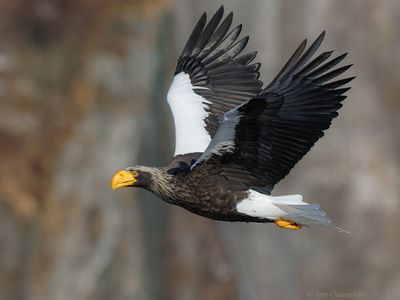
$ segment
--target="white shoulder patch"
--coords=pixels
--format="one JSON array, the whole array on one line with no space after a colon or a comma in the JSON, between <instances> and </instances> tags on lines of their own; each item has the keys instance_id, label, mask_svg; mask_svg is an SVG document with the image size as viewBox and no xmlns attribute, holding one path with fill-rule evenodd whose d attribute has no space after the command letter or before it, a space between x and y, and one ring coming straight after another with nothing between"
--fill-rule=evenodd
<instances>
[{"instance_id":1,"label":"white shoulder patch","mask_svg":"<svg viewBox=\"0 0 400 300\"><path fill-rule=\"evenodd\" d=\"M235 140L236 132L236 127L240 120L240 116L237 110L234 109L224 114L223 120L210 143L204 152L198 160L192 167L192 169L197 165L202 162L207 160L214 156L222 156L228 153L234 152L236 148Z\"/></svg>"},{"instance_id":2,"label":"white shoulder patch","mask_svg":"<svg viewBox=\"0 0 400 300\"><path fill-rule=\"evenodd\" d=\"M192 85L189 75L182 72L175 76L167 94L167 100L173 114L175 129L175 137L176 141L175 146L175 155L196 152L204 152L211 140L211 138L205 127L205 120L208 115L205 109L210 102L193 91L196 89L206 89L204 88L197 88Z\"/></svg>"}]
</instances>

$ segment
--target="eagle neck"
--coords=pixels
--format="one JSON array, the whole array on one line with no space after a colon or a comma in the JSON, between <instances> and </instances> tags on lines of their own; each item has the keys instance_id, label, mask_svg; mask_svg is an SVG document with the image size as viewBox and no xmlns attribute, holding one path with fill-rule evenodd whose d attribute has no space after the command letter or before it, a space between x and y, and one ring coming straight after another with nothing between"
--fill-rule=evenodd
<instances>
[{"instance_id":1,"label":"eagle neck","mask_svg":"<svg viewBox=\"0 0 400 300\"><path fill-rule=\"evenodd\" d=\"M151 180L149 184L146 188L151 192L168 202L174 202L174 198L176 197L177 192L179 192L176 183L175 176L168 174L167 168L151 168Z\"/></svg>"}]
</instances>

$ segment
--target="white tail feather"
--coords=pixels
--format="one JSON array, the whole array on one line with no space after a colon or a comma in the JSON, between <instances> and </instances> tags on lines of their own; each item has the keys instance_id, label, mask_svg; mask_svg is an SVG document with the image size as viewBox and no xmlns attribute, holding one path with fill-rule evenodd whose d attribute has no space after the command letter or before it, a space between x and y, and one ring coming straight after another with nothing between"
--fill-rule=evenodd
<instances>
[{"instance_id":1,"label":"white tail feather","mask_svg":"<svg viewBox=\"0 0 400 300\"><path fill-rule=\"evenodd\" d=\"M274 220L276 220L280 218L289 220L303 226L311 226L322 225L330 227L342 232L348 232L334 225L324 211L320 210L320 206L317 204L309 204L303 201L303 196L298 194L278 196L271 196L263 194L253 190L250 190L247 198L238 203L237 207L237 211L241 212L250 216Z\"/></svg>"},{"instance_id":2,"label":"white tail feather","mask_svg":"<svg viewBox=\"0 0 400 300\"><path fill-rule=\"evenodd\" d=\"M303 203L303 199L302 195L298 194L293 194L291 195L273 196L270 197L272 202L278 204L308 204L304 202Z\"/></svg>"}]
</instances>

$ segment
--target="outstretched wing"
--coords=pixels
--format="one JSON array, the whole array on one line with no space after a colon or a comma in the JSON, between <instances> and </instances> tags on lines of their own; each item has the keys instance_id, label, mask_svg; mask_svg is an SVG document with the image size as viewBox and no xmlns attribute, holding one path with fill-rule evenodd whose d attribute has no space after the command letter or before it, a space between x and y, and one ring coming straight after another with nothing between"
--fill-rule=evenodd
<instances>
[{"instance_id":1,"label":"outstretched wing","mask_svg":"<svg viewBox=\"0 0 400 300\"><path fill-rule=\"evenodd\" d=\"M352 65L334 68L346 55L341 55L325 63L333 51L323 53L311 60L324 38L323 32L305 52L306 40L300 45L283 69L267 88L260 94L237 108L227 112L216 134L208 147L193 167L193 172L197 168L219 168L221 173L230 179L243 182L244 179L251 187L260 189L264 192L270 193L274 185L287 175L293 167L311 148L324 135L323 131L330 127L332 119L338 115L337 110L342 106L341 102L345 99L344 93L350 89L341 87L351 81L354 77L338 80L330 81L348 69Z\"/></svg>"},{"instance_id":2,"label":"outstretched wing","mask_svg":"<svg viewBox=\"0 0 400 300\"><path fill-rule=\"evenodd\" d=\"M241 24L228 33L232 22L232 12L221 22L223 15L223 7L221 7L206 25L206 14L204 13L198 22L188 40L179 58L173 81L168 92L167 98L174 117L176 142L175 149L175 155L195 152L204 152L219 126L219 119L226 112L243 103L258 94L261 90L262 82L258 80L260 63L250 64L256 56L256 51L238 57L248 42L248 36L237 41L241 28Z\"/></svg>"}]
</instances>

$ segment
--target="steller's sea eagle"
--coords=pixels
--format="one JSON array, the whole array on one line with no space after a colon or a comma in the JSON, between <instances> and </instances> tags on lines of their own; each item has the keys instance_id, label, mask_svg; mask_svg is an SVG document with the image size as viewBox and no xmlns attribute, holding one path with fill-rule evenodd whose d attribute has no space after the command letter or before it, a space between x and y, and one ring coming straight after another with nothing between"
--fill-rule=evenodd
<instances>
[{"instance_id":1,"label":"steller's sea eagle","mask_svg":"<svg viewBox=\"0 0 400 300\"><path fill-rule=\"evenodd\" d=\"M182 207L196 214L215 220L254 222L273 222L280 227L288 229L299 229L303 226L324 225L336 228L317 204L304 203L301 195L270 196L273 187L288 174L293 167L324 134L338 113L349 87L342 87L355 78L335 79L352 65L336 67L344 58L346 53L329 60L334 51L327 51L313 57L324 38L324 32L307 48L305 39L272 82L263 89L259 76L260 63L253 63L256 52L241 54L248 41L248 37L238 39L242 26L237 26L230 31L233 13L228 14L222 21L224 12L221 6L208 23L205 12L200 18L179 57L174 77L166 97L173 115L175 127L175 154L169 166L158 168L141 166L129 167L116 173L112 179L112 189L127 187L139 187L147 189L165 201Z\"/></svg>"}]
</instances>

